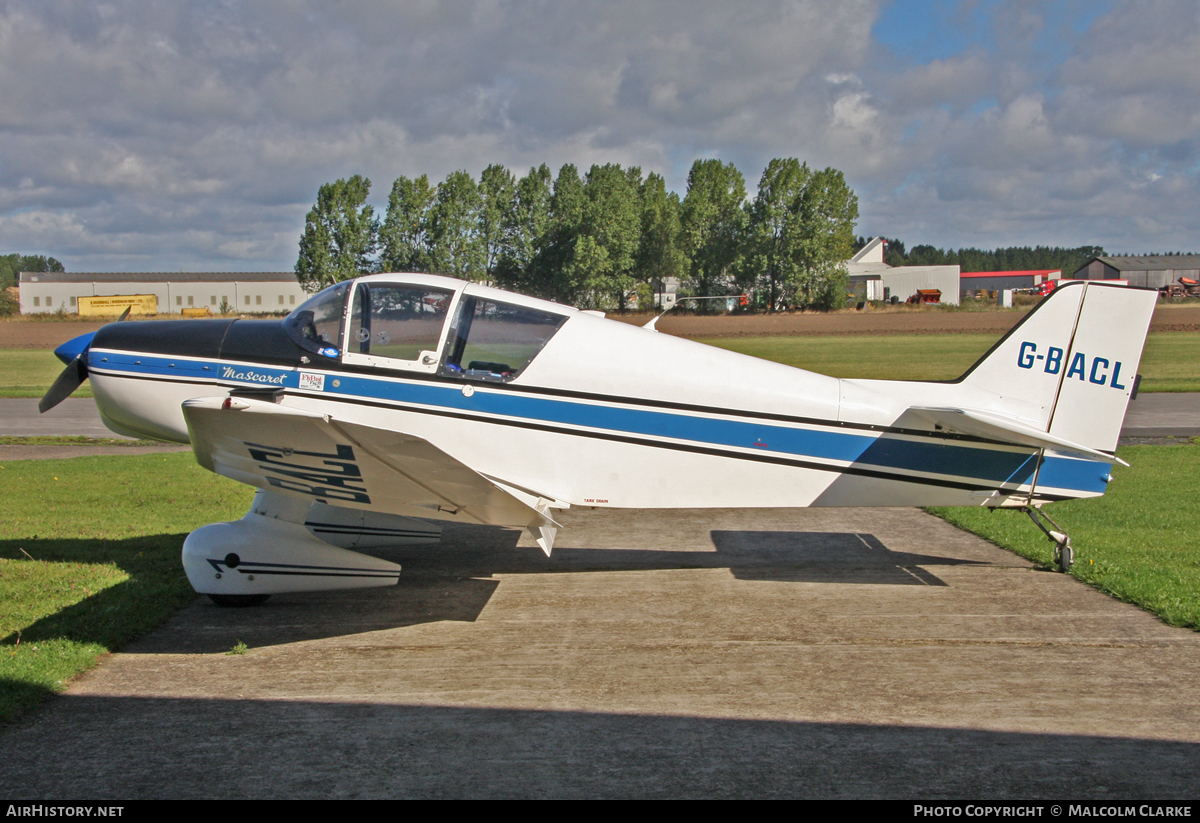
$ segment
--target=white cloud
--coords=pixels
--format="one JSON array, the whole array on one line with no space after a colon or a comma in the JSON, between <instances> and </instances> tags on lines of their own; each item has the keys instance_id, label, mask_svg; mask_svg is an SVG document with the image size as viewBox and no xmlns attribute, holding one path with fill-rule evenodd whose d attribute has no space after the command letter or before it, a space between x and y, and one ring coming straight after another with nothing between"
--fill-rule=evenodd
<instances>
[{"instance_id":1,"label":"white cloud","mask_svg":"<svg viewBox=\"0 0 1200 823\"><path fill-rule=\"evenodd\" d=\"M1037 2L1002 6L996 14L997 49L966 47L958 54L903 65L871 42L879 2L682 2L542 3L506 0L464 2L231 4L116 2L100 5L12 1L0 9L0 237L10 250L54 254L72 267L291 268L301 224L320 183L361 172L372 178L376 204L382 204L395 176L479 170L497 161L522 174L531 164L616 162L662 173L681 192L691 159L709 155L737 163L752 185L769 158L787 156L844 169L863 200L861 229L944 246L1090 242L1172 248L1195 245L1200 209L1195 170L1200 161L1200 74L1190 67L1200 44L1194 3L1119 4L1081 36L1057 39L1055 60L1036 52L1048 18Z\"/></svg>"}]
</instances>

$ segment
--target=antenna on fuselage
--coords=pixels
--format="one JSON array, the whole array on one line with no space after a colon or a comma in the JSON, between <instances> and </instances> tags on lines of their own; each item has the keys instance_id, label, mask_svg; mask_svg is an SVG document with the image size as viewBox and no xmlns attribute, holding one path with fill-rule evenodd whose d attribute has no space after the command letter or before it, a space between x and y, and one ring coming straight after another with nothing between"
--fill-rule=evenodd
<instances>
[{"instance_id":1,"label":"antenna on fuselage","mask_svg":"<svg viewBox=\"0 0 1200 823\"><path fill-rule=\"evenodd\" d=\"M677 306L684 300L727 300L733 298L737 298L741 301L740 305L747 305L748 301L748 297L745 293L740 295L708 296L685 297L677 298L676 302L657 315L641 327L657 333L656 323L659 319L668 312Z\"/></svg>"}]
</instances>

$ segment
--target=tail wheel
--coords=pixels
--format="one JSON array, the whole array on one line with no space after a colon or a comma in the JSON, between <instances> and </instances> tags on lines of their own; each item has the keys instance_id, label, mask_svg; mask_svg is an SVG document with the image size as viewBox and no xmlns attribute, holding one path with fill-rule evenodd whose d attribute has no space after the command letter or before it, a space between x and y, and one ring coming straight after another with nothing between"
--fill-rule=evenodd
<instances>
[{"instance_id":1,"label":"tail wheel","mask_svg":"<svg viewBox=\"0 0 1200 823\"><path fill-rule=\"evenodd\" d=\"M1054 560L1059 569L1064 573L1069 571L1073 562L1073 550L1070 543L1070 539L1068 537L1055 545L1054 556Z\"/></svg>"}]
</instances>

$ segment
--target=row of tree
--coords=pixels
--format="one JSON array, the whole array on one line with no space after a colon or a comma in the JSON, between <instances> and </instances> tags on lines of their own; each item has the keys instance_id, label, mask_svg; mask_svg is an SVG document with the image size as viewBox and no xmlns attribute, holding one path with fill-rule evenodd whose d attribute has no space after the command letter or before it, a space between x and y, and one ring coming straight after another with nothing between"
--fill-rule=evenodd
<instances>
[{"instance_id":1,"label":"row of tree","mask_svg":"<svg viewBox=\"0 0 1200 823\"><path fill-rule=\"evenodd\" d=\"M367 202L371 181L358 176L320 186L316 206L308 213L295 269L302 285L311 291L364 273L379 271L434 272L495 285L583 307L625 309L632 294L649 297L651 280L678 277L686 294L702 296L755 292L770 311L787 307L837 308L846 298L845 261L853 254L857 198L837 169L814 170L794 158L773 159L762 174L755 197L748 198L744 178L736 166L714 159L695 161L683 197L666 189L662 176L617 164L593 165L583 176L569 163L554 176L545 163L519 178L500 164L487 167L477 182L467 171L456 171L434 186L426 176L395 179L382 221Z\"/></svg>"},{"instance_id":2,"label":"row of tree","mask_svg":"<svg viewBox=\"0 0 1200 823\"><path fill-rule=\"evenodd\" d=\"M1051 247L1011 247L988 250L969 248L943 250L929 245L917 245L907 252L903 241L886 238L885 262L893 266L959 265L962 272L1054 270L1060 270L1068 278L1092 258L1106 255L1105 249L1098 246L1083 246L1075 248ZM858 237L855 249L864 247L870 238Z\"/></svg>"}]
</instances>

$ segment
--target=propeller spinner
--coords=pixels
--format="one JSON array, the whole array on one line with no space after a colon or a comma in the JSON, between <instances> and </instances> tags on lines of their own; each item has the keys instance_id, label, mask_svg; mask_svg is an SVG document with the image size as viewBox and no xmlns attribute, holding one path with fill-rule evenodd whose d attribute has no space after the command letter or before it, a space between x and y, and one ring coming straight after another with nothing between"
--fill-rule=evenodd
<instances>
[{"instance_id":1,"label":"propeller spinner","mask_svg":"<svg viewBox=\"0 0 1200 823\"><path fill-rule=\"evenodd\" d=\"M39 403L39 412L44 413L60 403L74 392L87 378L87 353L95 332L91 332L74 338L55 349L55 355L66 364L66 368L61 372ZM126 321L132 308L128 306L116 322Z\"/></svg>"}]
</instances>

